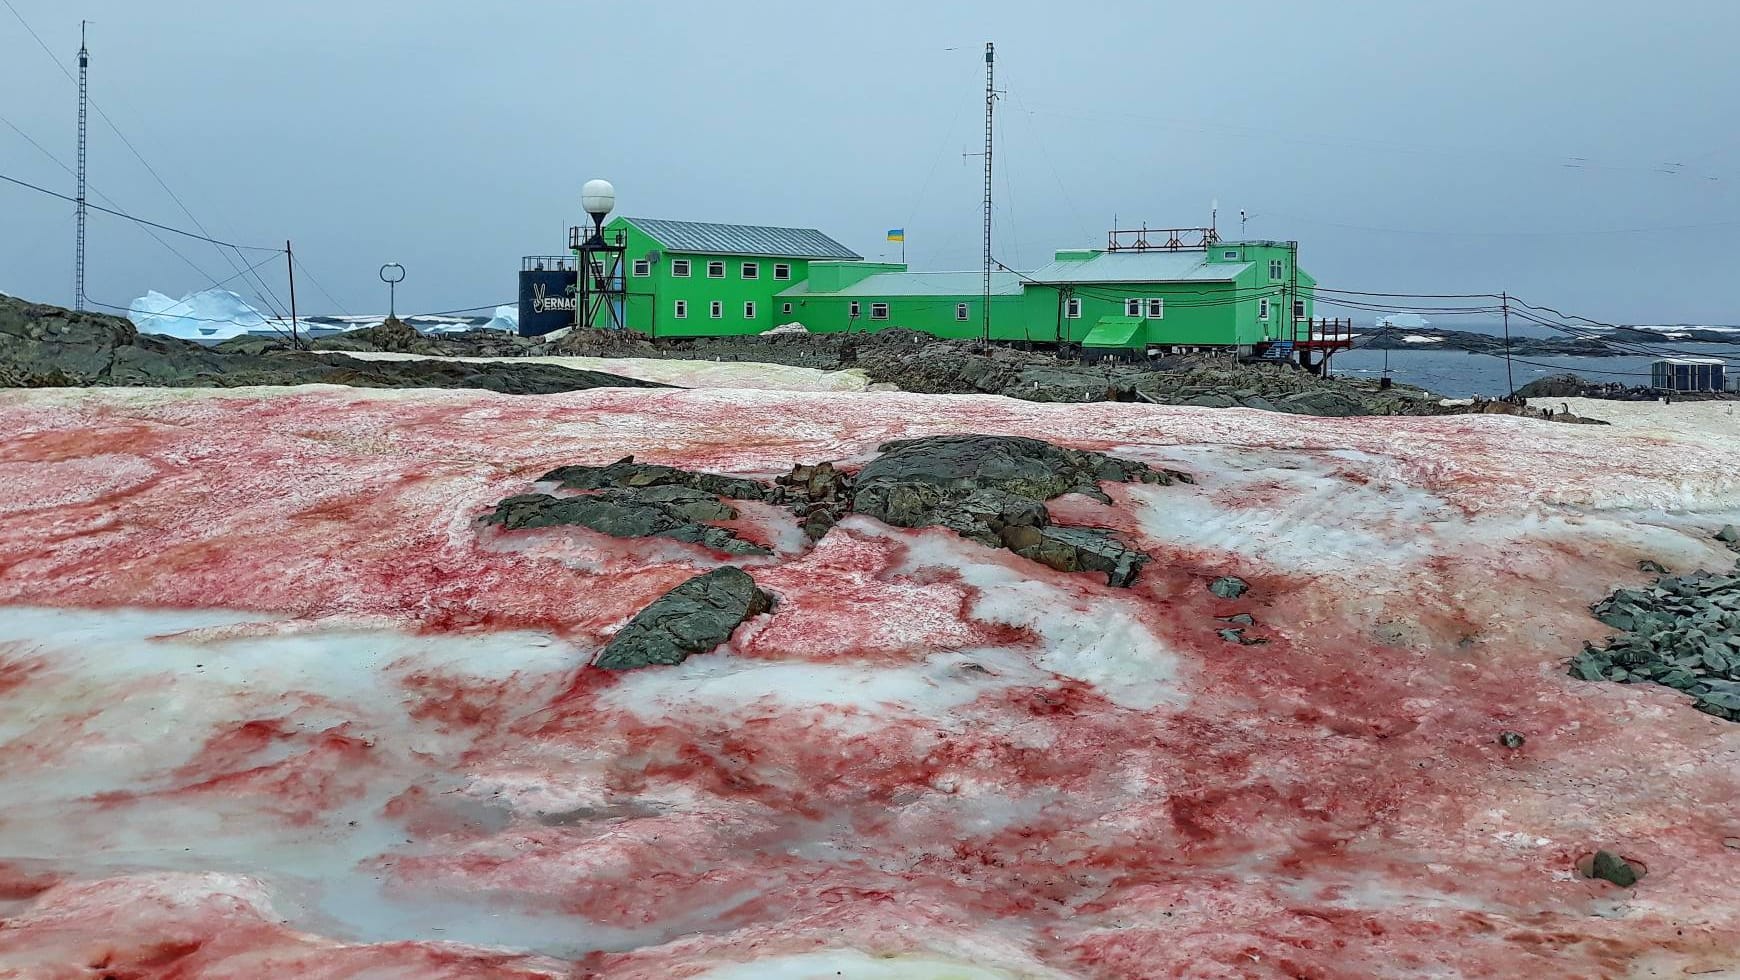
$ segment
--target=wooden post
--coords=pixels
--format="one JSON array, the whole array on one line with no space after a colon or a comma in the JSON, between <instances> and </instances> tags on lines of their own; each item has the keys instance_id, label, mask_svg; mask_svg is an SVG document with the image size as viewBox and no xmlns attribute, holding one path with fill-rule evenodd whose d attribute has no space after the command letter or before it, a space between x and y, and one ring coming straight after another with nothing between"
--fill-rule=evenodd
<instances>
[{"instance_id":1,"label":"wooden post","mask_svg":"<svg viewBox=\"0 0 1740 980\"><path fill-rule=\"evenodd\" d=\"M296 297L294 277L294 262L291 242L287 239L285 251L286 255L289 287L289 299L292 322L292 350L301 350L300 345L297 316Z\"/></svg>"}]
</instances>

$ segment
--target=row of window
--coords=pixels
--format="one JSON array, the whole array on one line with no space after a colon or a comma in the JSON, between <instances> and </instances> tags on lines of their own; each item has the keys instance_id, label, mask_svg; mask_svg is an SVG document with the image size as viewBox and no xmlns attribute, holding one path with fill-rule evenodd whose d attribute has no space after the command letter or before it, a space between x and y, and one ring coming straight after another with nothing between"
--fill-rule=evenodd
<instances>
[{"instance_id":1,"label":"row of window","mask_svg":"<svg viewBox=\"0 0 1740 980\"><path fill-rule=\"evenodd\" d=\"M676 278L690 278L692 274L692 261L688 259L671 259L671 275ZM752 261L745 261L740 264L740 278L744 280L756 280L760 278L761 263ZM726 279L726 262L714 260L707 263L706 276L711 279ZM773 268L773 279L780 281L792 280L792 266L788 263L774 263ZM632 268L632 276L644 278L651 275L651 262L645 258L634 262Z\"/></svg>"},{"instance_id":2,"label":"row of window","mask_svg":"<svg viewBox=\"0 0 1740 980\"><path fill-rule=\"evenodd\" d=\"M689 302L685 300L675 300L673 310L673 314L676 319L687 319L689 312ZM708 305L710 319L722 319L724 314L724 305L722 301L711 301ZM758 315L758 304L753 301L743 303L743 318L747 320L755 320ZM793 306L789 301L782 304L781 310L782 314L792 314Z\"/></svg>"},{"instance_id":3,"label":"row of window","mask_svg":"<svg viewBox=\"0 0 1740 980\"><path fill-rule=\"evenodd\" d=\"M1125 315L1133 317L1145 317L1149 319L1163 319L1165 310L1163 298L1147 297L1149 298L1126 298L1125 303ZM1082 298L1072 297L1066 301L1065 317L1069 319L1079 319L1082 315ZM1258 304L1258 319L1265 321L1270 319L1270 299L1260 298ZM1295 317L1304 318L1306 309L1304 300L1297 300L1294 304ZM960 315L958 319L966 319L965 315Z\"/></svg>"},{"instance_id":4,"label":"row of window","mask_svg":"<svg viewBox=\"0 0 1740 980\"><path fill-rule=\"evenodd\" d=\"M1125 316L1164 319L1164 299L1153 297L1141 298L1129 298L1125 300ZM884 302L870 303L869 318L874 321L884 321L890 319L890 305ZM1080 319L1083 314L1083 300L1079 297L1071 297L1066 302L1065 316L1069 319ZM676 319L688 319L689 301L675 300L673 312ZM1258 319L1265 321L1270 319L1270 299L1261 297L1258 302ZM743 307L743 317L747 320L755 320L758 314L758 303L748 300ZM723 319L723 301L710 301L709 306L709 318ZM970 306L964 302L956 305L956 320L964 322L970 320ZM848 310L849 317L855 319L864 315L861 302L851 301ZM1306 309L1304 300L1294 302L1294 314L1296 318L1304 318ZM793 303L781 303L781 315L790 315L793 311Z\"/></svg>"}]
</instances>

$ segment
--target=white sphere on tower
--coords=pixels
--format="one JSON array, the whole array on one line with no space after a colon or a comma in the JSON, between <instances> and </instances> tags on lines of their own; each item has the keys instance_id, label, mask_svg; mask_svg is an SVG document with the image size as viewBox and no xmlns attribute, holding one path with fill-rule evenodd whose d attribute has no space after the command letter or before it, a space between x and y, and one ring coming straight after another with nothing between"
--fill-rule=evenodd
<instances>
[{"instance_id":1,"label":"white sphere on tower","mask_svg":"<svg viewBox=\"0 0 1740 980\"><path fill-rule=\"evenodd\" d=\"M602 179L593 179L585 183L582 189L582 204L586 213L596 217L607 215L614 210L616 199L614 187L610 182Z\"/></svg>"}]
</instances>

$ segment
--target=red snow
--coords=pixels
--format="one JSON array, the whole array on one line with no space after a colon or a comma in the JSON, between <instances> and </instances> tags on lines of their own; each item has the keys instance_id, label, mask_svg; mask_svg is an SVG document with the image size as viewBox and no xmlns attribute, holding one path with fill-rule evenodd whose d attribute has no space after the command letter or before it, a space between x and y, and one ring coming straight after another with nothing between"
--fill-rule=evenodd
<instances>
[{"instance_id":1,"label":"red snow","mask_svg":"<svg viewBox=\"0 0 1740 980\"><path fill-rule=\"evenodd\" d=\"M576 650L568 677L405 659L388 666L386 692L248 691L183 764L90 792L68 812L97 833L80 852L0 865L0 968L35 976L544 976L557 962L429 942L345 943L290 929L267 903L282 885L215 874L104 875L87 870L137 809L168 800L340 840L363 801L394 829L361 864L397 903L472 902L479 919L530 912L570 917L575 938L611 928L616 939L554 950L583 976L696 976L700 965L843 947L1077 976L1603 976L1725 968L1740 931L1735 733L1664 691L1571 682L1561 662L1600 630L1585 608L1616 584L1641 582L1613 529L1649 519L1603 513L1725 506L1740 485L1724 463L1665 440L1503 418L1308 420L1253 413L892 395L602 391L539 398L314 389L274 394L0 393L0 600L16 606L242 610L288 617L232 636L314 629L325 617L442 637L543 631ZM1112 506L1073 496L1053 508L1060 520L1118 529L1155 556L1135 588L1122 591L931 532L894 531L855 518L803 552L744 562L779 606L681 670L615 675L582 667L589 651L656 595L726 557L663 542L616 542L573 529L504 535L474 521L555 464L638 459L762 476L802 461L866 459L886 439L963 431L1031 435L1199 471L1203 486L1109 488ZM11 644L0 653L0 702L40 713L8 735L5 781L79 765L107 705L81 702L53 648ZM1401 546L1323 573L1292 559L1352 547L1329 535L1361 522ZM1650 869L1634 890L1578 877L1575 862L1599 846L1617 849ZM1132 630L1148 644L1092 680L1056 671ZM1377 501L1355 516L1289 510L1327 488ZM1063 642L1012 621L1039 601L1051 621L1089 623ZM1120 681L1172 688L1177 700L1132 708ZM1237 516L1218 536L1167 519L1177 512ZM1221 601L1205 587L1220 574L1246 578L1249 594ZM741 525L772 543L791 530L755 511ZM1217 635L1237 613L1256 618L1245 647ZM1282 539L1262 539L1262 513L1301 522ZM1436 502L1429 529L1404 508L1409 494ZM1527 735L1520 751L1496 743L1505 729Z\"/></svg>"}]
</instances>

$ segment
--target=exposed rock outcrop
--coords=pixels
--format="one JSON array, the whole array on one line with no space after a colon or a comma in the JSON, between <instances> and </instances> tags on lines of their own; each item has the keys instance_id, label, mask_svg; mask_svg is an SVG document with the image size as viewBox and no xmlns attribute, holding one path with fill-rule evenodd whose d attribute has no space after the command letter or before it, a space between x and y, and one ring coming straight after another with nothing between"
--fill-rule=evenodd
<instances>
[{"instance_id":1,"label":"exposed rock outcrop","mask_svg":"<svg viewBox=\"0 0 1740 980\"><path fill-rule=\"evenodd\" d=\"M1601 649L1590 645L1570 662L1570 674L1582 680L1659 684L1689 694L1699 710L1727 720L1740 720L1740 574L1720 575L1698 572L1682 577L1662 577L1648 589L1620 589L1591 609L1598 619L1618 632Z\"/></svg>"},{"instance_id":2,"label":"exposed rock outcrop","mask_svg":"<svg viewBox=\"0 0 1740 980\"><path fill-rule=\"evenodd\" d=\"M615 634L594 662L599 667L618 671L658 665L671 666L679 664L692 655L708 652L723 644L744 621L771 608L772 599L755 585L751 575L734 566L725 566L686 581L654 601Z\"/></svg>"},{"instance_id":3,"label":"exposed rock outcrop","mask_svg":"<svg viewBox=\"0 0 1740 980\"><path fill-rule=\"evenodd\" d=\"M369 361L257 344L212 347L176 338L141 333L126 319L27 303L0 295L0 386L117 386L232 387L258 385L334 384L376 388L473 388L513 394L543 394L603 387L663 388L667 386L595 371L584 371L537 363L473 363L441 360Z\"/></svg>"},{"instance_id":4,"label":"exposed rock outcrop","mask_svg":"<svg viewBox=\"0 0 1740 980\"><path fill-rule=\"evenodd\" d=\"M663 465L637 462L632 455L605 466L575 465L560 467L545 474L540 480L557 482L567 489L586 491L608 488L630 489L669 486L684 487L719 496L742 500L764 500L770 496L770 487L753 480L685 470Z\"/></svg>"},{"instance_id":5,"label":"exposed rock outcrop","mask_svg":"<svg viewBox=\"0 0 1740 980\"><path fill-rule=\"evenodd\" d=\"M618 537L667 537L737 554L770 554L767 550L703 522L735 519L737 513L718 499L763 500L790 507L811 540L819 540L848 513L862 514L901 528L943 527L988 547L1001 548L1060 571L1102 573L1113 586L1129 587L1149 557L1104 528L1053 525L1046 501L1076 492L1110 504L1099 483L1106 481L1167 484L1192 481L1188 474L1023 437L956 435L890 442L855 477L829 463L797 466L770 486L752 480L636 462L631 456L606 466L575 465L552 470L542 478L579 492L580 496L522 495L504 500L484 520L509 530L564 525L583 526Z\"/></svg>"},{"instance_id":6,"label":"exposed rock outcrop","mask_svg":"<svg viewBox=\"0 0 1740 980\"><path fill-rule=\"evenodd\" d=\"M940 526L989 547L1002 547L1058 570L1104 572L1112 585L1129 586L1149 558L1102 529L1053 526L1044 502L1067 493L1079 493L1110 503L1098 484L1102 481L1157 483L1191 482L1187 474L1021 437L962 435L897 441L880 446L882 455L864 466L854 482L852 510L895 526L913 528Z\"/></svg>"},{"instance_id":7,"label":"exposed rock outcrop","mask_svg":"<svg viewBox=\"0 0 1740 980\"><path fill-rule=\"evenodd\" d=\"M701 521L735 518L735 511L719 503L716 497L685 488L668 486L641 490L617 490L604 494L558 497L545 494L520 495L503 500L482 521L510 530L564 526L582 526L610 536L626 539L656 537L700 545L732 555L770 555L770 550L743 539L728 530Z\"/></svg>"}]
</instances>

